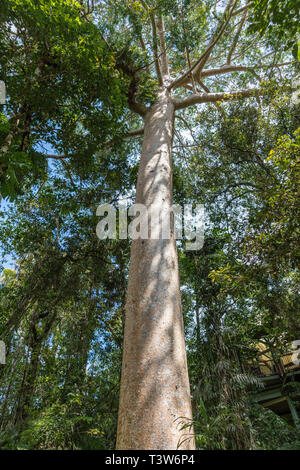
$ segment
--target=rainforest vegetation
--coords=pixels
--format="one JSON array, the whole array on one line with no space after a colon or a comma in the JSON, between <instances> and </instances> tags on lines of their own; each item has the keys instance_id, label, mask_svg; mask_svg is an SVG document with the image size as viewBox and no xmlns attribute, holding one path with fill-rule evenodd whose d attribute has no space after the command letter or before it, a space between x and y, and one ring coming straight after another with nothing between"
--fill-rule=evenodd
<instances>
[{"instance_id":1,"label":"rainforest vegetation","mask_svg":"<svg viewBox=\"0 0 300 470\"><path fill-rule=\"evenodd\" d=\"M3 98L0 108L0 341L5 347L0 365L0 449L68 450L158 449L241 450L300 449L300 426L256 400L266 387L256 360L261 343L278 360L300 336L299 291L299 159L300 155L299 70L299 0L0 0L0 76ZM164 211L172 204L204 205L204 244L200 250L186 250L186 240L99 239L96 233L98 205L108 203L118 208L120 200L150 204L150 199ZM289 398L300 416L300 382L281 377L280 393ZM185 342L181 328L183 318Z\"/></svg>"}]
</instances>

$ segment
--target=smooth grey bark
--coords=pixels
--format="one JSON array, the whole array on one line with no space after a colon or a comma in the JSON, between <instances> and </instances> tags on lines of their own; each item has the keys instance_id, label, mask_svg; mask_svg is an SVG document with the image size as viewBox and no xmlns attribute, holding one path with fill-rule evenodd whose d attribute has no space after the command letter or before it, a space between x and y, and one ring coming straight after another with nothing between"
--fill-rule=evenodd
<instances>
[{"instance_id":1,"label":"smooth grey bark","mask_svg":"<svg viewBox=\"0 0 300 470\"><path fill-rule=\"evenodd\" d=\"M117 449L176 449L180 441L184 441L180 449L195 449L192 429L180 430L183 417L190 421L192 417L190 391L187 366L180 292L177 253L173 229L170 239L139 239L132 242L128 289L126 305L123 356L117 440ZM169 216L169 210L172 205L172 165L171 152L174 123L174 104L166 88L161 88L157 101L150 109L145 117L144 136L137 184L136 203L146 204L147 210L160 208L163 218Z\"/></svg>"}]
</instances>

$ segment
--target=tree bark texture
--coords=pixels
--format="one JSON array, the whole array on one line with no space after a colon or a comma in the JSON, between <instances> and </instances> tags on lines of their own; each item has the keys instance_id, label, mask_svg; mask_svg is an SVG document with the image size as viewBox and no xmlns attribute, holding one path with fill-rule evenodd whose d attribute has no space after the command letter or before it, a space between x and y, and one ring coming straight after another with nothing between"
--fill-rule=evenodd
<instances>
[{"instance_id":1,"label":"tree bark texture","mask_svg":"<svg viewBox=\"0 0 300 470\"><path fill-rule=\"evenodd\" d=\"M192 417L189 380L188 376L180 291L177 253L173 228L170 239L139 239L132 242L128 289L126 306L123 357L118 424L117 449L152 450L177 449L178 443L184 441L179 449L194 449L193 429L180 430L183 417L185 423L190 421ZM160 209L163 218L168 216L168 212L172 204L172 165L171 154L174 120L174 105L168 91L162 88L155 103L150 109L145 117L144 137L137 184L136 203L144 204L149 210Z\"/></svg>"}]
</instances>

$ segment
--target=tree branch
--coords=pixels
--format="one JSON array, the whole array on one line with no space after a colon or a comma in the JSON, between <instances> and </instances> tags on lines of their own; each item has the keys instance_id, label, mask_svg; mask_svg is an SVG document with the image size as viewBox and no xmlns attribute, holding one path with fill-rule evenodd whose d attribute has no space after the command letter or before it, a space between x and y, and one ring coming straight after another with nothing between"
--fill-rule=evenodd
<instances>
[{"instance_id":1,"label":"tree branch","mask_svg":"<svg viewBox=\"0 0 300 470\"><path fill-rule=\"evenodd\" d=\"M169 77L169 69L167 51L165 39L164 24L162 16L159 16L158 21L158 25L157 23L159 36L160 41L161 57L162 71L163 77L165 76Z\"/></svg>"},{"instance_id":2,"label":"tree branch","mask_svg":"<svg viewBox=\"0 0 300 470\"><path fill-rule=\"evenodd\" d=\"M143 135L144 133L144 128L140 128L140 129L130 131L123 137L126 138L133 137Z\"/></svg>"},{"instance_id":3,"label":"tree branch","mask_svg":"<svg viewBox=\"0 0 300 470\"><path fill-rule=\"evenodd\" d=\"M236 48L239 38L241 32L247 16L248 10L248 8L247 7L244 11L244 13L241 21L237 31L234 38L233 42L228 54L227 60L227 64L230 64L232 56Z\"/></svg>"},{"instance_id":4,"label":"tree branch","mask_svg":"<svg viewBox=\"0 0 300 470\"><path fill-rule=\"evenodd\" d=\"M182 99L177 99L173 98L174 106L175 106L175 110L182 109L195 104L208 103L214 103L220 101L230 101L236 99L244 98L261 95L265 93L265 90L261 89L250 89L246 90L241 90L232 92L222 93L204 93L200 95L194 94L188 96Z\"/></svg>"},{"instance_id":5,"label":"tree branch","mask_svg":"<svg viewBox=\"0 0 300 470\"><path fill-rule=\"evenodd\" d=\"M158 55L159 56L157 44L157 35L155 19L153 13L150 13L151 24L152 30L153 50L154 55L156 72L159 84L162 85L163 83L162 76L160 68L159 59Z\"/></svg>"},{"instance_id":6,"label":"tree branch","mask_svg":"<svg viewBox=\"0 0 300 470\"><path fill-rule=\"evenodd\" d=\"M229 0L221 20L220 20L216 29L205 51L195 63L190 67L188 71L178 78L173 81L168 88L170 90L173 88L177 88L183 84L188 81L191 74L197 79L200 74L212 51L214 47L217 43L223 34L231 18L233 10L238 0Z\"/></svg>"},{"instance_id":7,"label":"tree branch","mask_svg":"<svg viewBox=\"0 0 300 470\"><path fill-rule=\"evenodd\" d=\"M125 139L127 139L125 138L136 137L144 134L144 127L142 128L130 131L123 136L121 137ZM111 140L104 143L104 146L108 147L112 145L114 143L114 139L111 139Z\"/></svg>"},{"instance_id":8,"label":"tree branch","mask_svg":"<svg viewBox=\"0 0 300 470\"><path fill-rule=\"evenodd\" d=\"M44 154L46 155L42 155L46 158L60 160L62 160L66 158L69 158L73 155L68 155L62 154L58 155L48 154Z\"/></svg>"},{"instance_id":9,"label":"tree branch","mask_svg":"<svg viewBox=\"0 0 300 470\"><path fill-rule=\"evenodd\" d=\"M138 114L143 117L145 116L147 109L143 104L136 102L135 97L137 91L138 85L137 70L135 70L129 65L119 60L116 65L120 69L128 76L132 78L131 79L127 95L128 101L128 105L130 109Z\"/></svg>"},{"instance_id":10,"label":"tree branch","mask_svg":"<svg viewBox=\"0 0 300 470\"><path fill-rule=\"evenodd\" d=\"M236 16L245 11L246 10L248 10L249 6L250 6L254 3L252 1L248 3L243 7L242 7L234 12L233 11L232 17Z\"/></svg>"},{"instance_id":11,"label":"tree branch","mask_svg":"<svg viewBox=\"0 0 300 470\"><path fill-rule=\"evenodd\" d=\"M150 9L145 0L140 0L140 2L142 6L149 16L150 18L152 33L152 38L153 52L156 71L157 77L160 85L164 84L163 83L161 71L159 61L159 56L157 44L157 34L155 18L153 13Z\"/></svg>"},{"instance_id":12,"label":"tree branch","mask_svg":"<svg viewBox=\"0 0 300 470\"><path fill-rule=\"evenodd\" d=\"M225 65L221 67L213 69L207 69L202 71L201 74L201 78L204 78L232 72L243 71L253 72L254 71L258 69L261 69L271 67L280 67L293 64L296 61L291 61L289 62L274 64L256 65L252 67L241 65Z\"/></svg>"}]
</instances>

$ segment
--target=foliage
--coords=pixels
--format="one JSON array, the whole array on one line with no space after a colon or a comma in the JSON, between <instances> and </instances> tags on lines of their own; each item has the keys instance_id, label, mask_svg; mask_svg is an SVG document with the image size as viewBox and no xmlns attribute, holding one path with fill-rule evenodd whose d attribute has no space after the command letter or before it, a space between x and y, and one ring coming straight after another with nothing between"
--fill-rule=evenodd
<instances>
[{"instance_id":1,"label":"foliage","mask_svg":"<svg viewBox=\"0 0 300 470\"><path fill-rule=\"evenodd\" d=\"M0 447L8 449L111 449L115 446L125 304L130 244L125 240L98 241L95 233L97 205L109 201L116 205L121 196L133 200L141 140L126 139L128 131L137 131L143 120L133 112L133 102L147 107L155 101L159 87L153 51L159 40L152 37L150 12L164 17L172 80L201 55L222 15L224 2L189 0L149 0L147 11L141 1L105 1L91 10L86 3L70 0L3 0L0 15L0 78L5 81L9 96L0 113L0 193L5 200L0 221L1 256L15 259L15 269L0 269L0 337L7 345L7 365L0 365ZM174 203L204 203L206 213L205 242L201 252L187 252L180 240L178 246L184 317L197 446L201 449L263 449L298 448L299 439L289 425L270 411L254 404L252 400L262 384L245 366L256 357L255 344L263 340L282 353L299 332L299 256L297 244L299 236L299 107L289 99L296 69L292 63L280 72L274 61L289 62L297 27L293 15L294 2L256 1L251 18L244 21L251 27L236 36L241 17L228 26L207 62L207 68L221 67L223 72L236 37L233 60L244 69L203 79L206 92L222 92L227 83L234 89L254 88L257 78L264 90L264 95L176 110L173 150L174 160ZM177 99L194 91L180 86L175 92ZM288 388L286 392L297 398L298 390ZM269 64L261 65L265 55L272 56Z\"/></svg>"},{"instance_id":2,"label":"foliage","mask_svg":"<svg viewBox=\"0 0 300 470\"><path fill-rule=\"evenodd\" d=\"M255 0L252 2L253 14L252 24L249 29L252 32L258 31L260 35L267 35L267 37L282 41L282 36L284 39L286 49L292 49L295 58L299 57L299 5L297 1L291 0L287 1L283 0Z\"/></svg>"}]
</instances>

